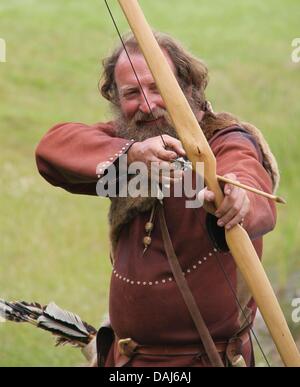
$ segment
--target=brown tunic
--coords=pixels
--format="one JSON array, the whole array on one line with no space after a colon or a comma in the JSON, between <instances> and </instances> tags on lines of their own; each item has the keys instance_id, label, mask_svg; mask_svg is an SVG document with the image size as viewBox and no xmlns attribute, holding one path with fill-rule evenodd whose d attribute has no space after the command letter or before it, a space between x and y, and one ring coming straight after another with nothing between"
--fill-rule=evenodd
<instances>
[{"instance_id":1,"label":"brown tunic","mask_svg":"<svg viewBox=\"0 0 300 387\"><path fill-rule=\"evenodd\" d=\"M142 241L145 234L144 227L149 218L149 211L138 215L122 229L116 250L110 289L110 316L112 327L119 338L129 337L142 344L191 344L199 342L199 337L172 275L163 247L159 224L156 220L152 236L152 243L146 254L142 255L143 247ZM183 271L211 334L215 340L226 340L232 336L246 323L216 258L220 260L246 312L254 319L256 307L237 269L230 253L220 251L208 235L206 223L206 212L202 209L185 209L185 198L165 198L164 203L166 217L171 238ZM96 195L97 174L96 170L99 163L108 165L116 161L119 156L127 151L132 141L114 137L114 128L112 123L89 126L75 123L69 123L56 126L45 135L38 146L36 154L39 171L46 180L71 192ZM217 160L217 174L222 175L231 172L236 174L239 181L268 192L272 192L272 181L261 163L260 155L253 143L242 132L225 130L212 138L210 143ZM274 228L275 222L275 205L267 199L248 192L250 203L250 210L244 222L244 227L247 231L260 257L262 253L262 236ZM138 356L131 361L132 366L151 365L197 366L205 364L202 360L191 357L157 358ZM112 348L106 365L114 365L114 352ZM249 363L250 347L245 349L245 355Z\"/></svg>"}]
</instances>

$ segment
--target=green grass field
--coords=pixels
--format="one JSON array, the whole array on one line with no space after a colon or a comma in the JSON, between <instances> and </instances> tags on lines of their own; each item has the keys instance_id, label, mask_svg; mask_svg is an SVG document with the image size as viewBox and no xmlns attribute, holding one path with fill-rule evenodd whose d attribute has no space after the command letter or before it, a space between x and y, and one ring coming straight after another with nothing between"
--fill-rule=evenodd
<instances>
[{"instance_id":1,"label":"green grass field","mask_svg":"<svg viewBox=\"0 0 300 387\"><path fill-rule=\"evenodd\" d=\"M0 252L0 298L32 300L45 304L52 300L62 307L75 312L97 327L107 310L110 264L108 255L107 214L108 202L98 198L71 195L46 183L37 173L34 157L34 148L48 128L59 122L72 121L92 123L109 119L107 106L98 94L97 84L101 68L101 60L118 40L102 0L81 1L77 0L0 0L0 38L5 39L7 47L7 62L0 64ZM217 111L231 111L261 128L278 159L282 176L280 192L288 201L288 205L279 208L277 229L265 238L264 265L284 305L287 319L291 320L291 301L300 291L299 277L300 231L298 196L300 191L299 171L300 121L300 63L294 64L291 59L293 39L300 36L299 14L300 8L299 0L245 0L237 1L163 0L140 0L141 4L152 26L177 37L196 55L203 58L209 66L211 80L207 95ZM78 350L71 348L54 349L52 336L31 327L0 323L0 366L72 366L81 364L83 357ZM121 30L125 32L128 28L115 0L109 2ZM300 336L300 324L290 323L295 336Z\"/></svg>"}]
</instances>

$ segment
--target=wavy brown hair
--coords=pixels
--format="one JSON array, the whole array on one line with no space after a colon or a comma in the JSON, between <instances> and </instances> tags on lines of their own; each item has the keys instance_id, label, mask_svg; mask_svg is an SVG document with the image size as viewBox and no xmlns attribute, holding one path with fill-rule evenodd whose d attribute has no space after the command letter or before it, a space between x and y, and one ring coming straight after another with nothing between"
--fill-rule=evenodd
<instances>
[{"instance_id":1,"label":"wavy brown hair","mask_svg":"<svg viewBox=\"0 0 300 387\"><path fill-rule=\"evenodd\" d=\"M208 83L208 72L207 68L203 62L192 55L176 40L168 35L158 32L154 32L154 35L160 47L168 53L175 66L177 79L182 89L185 90L190 86L192 89L192 97L200 109L204 109L205 97L205 89ZM124 48L122 44L120 44L111 55L103 60L103 66L104 70L99 85L99 89L103 97L114 104L118 106L118 92L115 80L115 66ZM129 33L123 37L123 41L129 54L140 52L138 44L132 33Z\"/></svg>"}]
</instances>

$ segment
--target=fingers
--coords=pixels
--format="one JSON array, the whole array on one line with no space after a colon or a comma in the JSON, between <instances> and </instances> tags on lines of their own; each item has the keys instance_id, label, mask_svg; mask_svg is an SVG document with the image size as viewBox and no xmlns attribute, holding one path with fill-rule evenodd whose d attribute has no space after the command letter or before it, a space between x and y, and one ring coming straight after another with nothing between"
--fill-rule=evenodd
<instances>
[{"instance_id":1,"label":"fingers","mask_svg":"<svg viewBox=\"0 0 300 387\"><path fill-rule=\"evenodd\" d=\"M206 186L205 188L201 190L198 194L198 200L203 202L205 201L210 202L214 202L215 198L215 194L213 192L208 190Z\"/></svg>"},{"instance_id":2,"label":"fingers","mask_svg":"<svg viewBox=\"0 0 300 387\"><path fill-rule=\"evenodd\" d=\"M179 181L183 178L184 171L176 169L174 165L170 162L181 156L185 156L185 152L180 141L168 135L164 135L163 137L165 144L169 149L165 149L164 145L160 136L147 139L142 142L134 144L133 145L129 155L129 165L134 161L142 162L146 164L151 177L154 181L166 184L171 184Z\"/></svg>"},{"instance_id":3,"label":"fingers","mask_svg":"<svg viewBox=\"0 0 300 387\"><path fill-rule=\"evenodd\" d=\"M215 213L215 216L219 218L217 223L219 227L224 227L228 230L243 221L244 217L246 216L249 211L250 203L249 199L245 190L242 189L227 183L224 186L224 198L221 204ZM237 180L236 174L230 173L223 176L232 180Z\"/></svg>"},{"instance_id":4,"label":"fingers","mask_svg":"<svg viewBox=\"0 0 300 387\"><path fill-rule=\"evenodd\" d=\"M219 227L224 227L229 230L230 229L237 224L240 223L247 214L249 210L249 200L247 195L245 191L237 187L233 187L229 194L225 194L225 197L220 207L216 211L215 215L219 218L217 223Z\"/></svg>"},{"instance_id":5,"label":"fingers","mask_svg":"<svg viewBox=\"0 0 300 387\"><path fill-rule=\"evenodd\" d=\"M205 194L207 190L207 188L202 189L200 192L199 192L197 196L198 199L202 204L205 200Z\"/></svg>"},{"instance_id":6,"label":"fingers","mask_svg":"<svg viewBox=\"0 0 300 387\"><path fill-rule=\"evenodd\" d=\"M250 201L246 192L246 191L230 184L224 184L224 192L225 196L221 204L217 210L216 210L214 205L215 197L214 193L206 188L198 193L198 200L203 202L203 206L206 211L215 215L218 219L217 225L221 227L224 227L228 230L243 221L249 211L250 207ZM236 176L233 174L228 174L224 176L232 180L236 180Z\"/></svg>"},{"instance_id":7,"label":"fingers","mask_svg":"<svg viewBox=\"0 0 300 387\"><path fill-rule=\"evenodd\" d=\"M204 200L208 202L214 202L215 198L215 194L211 191L209 191L206 187L204 190Z\"/></svg>"},{"instance_id":8,"label":"fingers","mask_svg":"<svg viewBox=\"0 0 300 387\"><path fill-rule=\"evenodd\" d=\"M214 204L215 196L215 194L211 191L210 191L206 188L205 188L199 192L197 196L197 197L201 204L202 203L203 203L203 207L205 210L205 211L214 215L216 210L216 208Z\"/></svg>"},{"instance_id":9,"label":"fingers","mask_svg":"<svg viewBox=\"0 0 300 387\"><path fill-rule=\"evenodd\" d=\"M162 147L160 148L158 148L156 152L156 157L161 160L167 161L171 161L177 158L178 156L179 155L175 152L170 150L167 150Z\"/></svg>"},{"instance_id":10,"label":"fingers","mask_svg":"<svg viewBox=\"0 0 300 387\"><path fill-rule=\"evenodd\" d=\"M217 210L215 215L219 218L218 223L219 226L222 227L227 226L232 219L238 215L242 208L243 207L244 197L243 195L239 195L238 189L233 189L233 190L230 196L225 196L225 197L221 205Z\"/></svg>"},{"instance_id":11,"label":"fingers","mask_svg":"<svg viewBox=\"0 0 300 387\"><path fill-rule=\"evenodd\" d=\"M147 163L158 160L163 161L171 161L175 159L180 156L185 156L186 154L182 146L180 141L168 135L164 135L163 138L166 145L168 149L165 149L164 143L162 141L162 137L158 136L145 140L137 145L133 144L131 151L129 151L130 154L134 153L131 158L134 161L142 161Z\"/></svg>"},{"instance_id":12,"label":"fingers","mask_svg":"<svg viewBox=\"0 0 300 387\"><path fill-rule=\"evenodd\" d=\"M242 212L240 212L228 222L225 226L226 229L229 230L236 225L242 222L243 222L244 218L246 215L247 211L245 211L245 215L244 216Z\"/></svg>"},{"instance_id":13,"label":"fingers","mask_svg":"<svg viewBox=\"0 0 300 387\"><path fill-rule=\"evenodd\" d=\"M224 194L226 195L230 195L231 191L236 187L230 184L226 183L224 186ZM225 174L224 177L228 179L236 181L237 180L237 176L233 173L227 173L229 174Z\"/></svg>"},{"instance_id":14,"label":"fingers","mask_svg":"<svg viewBox=\"0 0 300 387\"><path fill-rule=\"evenodd\" d=\"M176 169L173 164L168 163L170 162L163 161L159 161L161 162L156 162L151 164L151 178L164 184L170 185L170 184L178 182L183 178L184 172L184 171Z\"/></svg>"},{"instance_id":15,"label":"fingers","mask_svg":"<svg viewBox=\"0 0 300 387\"><path fill-rule=\"evenodd\" d=\"M186 155L186 153L180 141L179 140L168 135L163 135L163 137L164 141L167 146L175 151L177 155L175 156L178 157L178 156L185 157Z\"/></svg>"}]
</instances>

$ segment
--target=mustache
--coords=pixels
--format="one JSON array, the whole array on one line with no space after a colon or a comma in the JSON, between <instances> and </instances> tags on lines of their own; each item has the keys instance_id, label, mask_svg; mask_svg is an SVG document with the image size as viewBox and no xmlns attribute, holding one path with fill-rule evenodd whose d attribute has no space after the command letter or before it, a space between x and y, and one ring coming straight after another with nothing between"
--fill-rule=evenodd
<instances>
[{"instance_id":1,"label":"mustache","mask_svg":"<svg viewBox=\"0 0 300 387\"><path fill-rule=\"evenodd\" d=\"M143 141L149 138L158 136L164 134L170 135L171 137L178 138L178 136L168 113L166 110L159 107L157 107L150 112L149 113L145 113L138 110L131 119L125 117L124 113L120 107L121 106L111 105L112 113L116 116L114 121L116 129L116 136L122 138L130 139L134 139L137 141ZM150 122L145 125L146 120ZM162 120L154 121L160 118Z\"/></svg>"},{"instance_id":2,"label":"mustache","mask_svg":"<svg viewBox=\"0 0 300 387\"><path fill-rule=\"evenodd\" d=\"M145 122L150 121L150 122L161 118L164 119L167 124L170 125L172 124L170 117L168 113L165 109L159 108L157 108L148 113L140 112L142 111L137 111L136 113L131 120L130 119L129 125L138 126L136 127L143 125Z\"/></svg>"}]
</instances>

